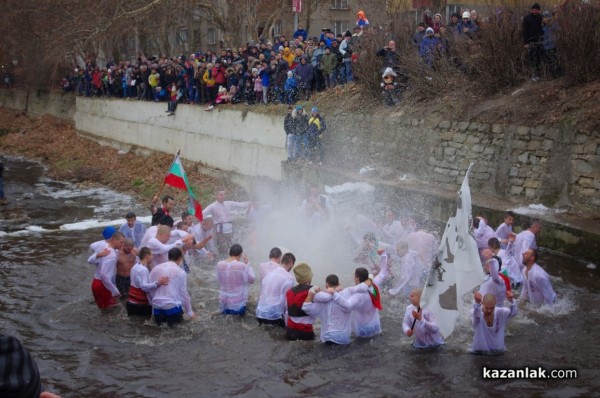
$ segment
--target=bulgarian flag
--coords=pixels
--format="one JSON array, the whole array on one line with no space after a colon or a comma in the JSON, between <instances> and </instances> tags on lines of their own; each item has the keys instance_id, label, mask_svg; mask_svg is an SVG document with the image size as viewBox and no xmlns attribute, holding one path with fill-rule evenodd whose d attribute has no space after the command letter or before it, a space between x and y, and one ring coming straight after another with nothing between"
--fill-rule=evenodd
<instances>
[{"instance_id":1,"label":"bulgarian flag","mask_svg":"<svg viewBox=\"0 0 600 398\"><path fill-rule=\"evenodd\" d=\"M379 289L377 285L373 283L371 287L369 289L369 293L372 303L376 309L381 310L382 310L381 299L380 293Z\"/></svg>"},{"instance_id":2,"label":"bulgarian flag","mask_svg":"<svg viewBox=\"0 0 600 398\"><path fill-rule=\"evenodd\" d=\"M202 221L202 208L195 196L191 188L189 183L178 153L175 158L164 181L164 184L169 185L175 188L187 191L189 196L188 199L188 213L196 217L200 221Z\"/></svg>"}]
</instances>

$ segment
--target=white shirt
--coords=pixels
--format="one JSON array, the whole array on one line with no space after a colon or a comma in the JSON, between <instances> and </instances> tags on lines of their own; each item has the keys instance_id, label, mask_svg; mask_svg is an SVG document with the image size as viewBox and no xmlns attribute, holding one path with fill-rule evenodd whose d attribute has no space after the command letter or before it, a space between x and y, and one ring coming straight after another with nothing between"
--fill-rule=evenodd
<instances>
[{"instance_id":1,"label":"white shirt","mask_svg":"<svg viewBox=\"0 0 600 398\"><path fill-rule=\"evenodd\" d=\"M220 285L220 307L221 311L228 310L232 310L237 311L246 305L248 297L248 292L249 284L254 283L255 279L254 271L250 265L236 260L230 262L224 261L217 263L216 270L217 280Z\"/></svg>"},{"instance_id":2,"label":"white shirt","mask_svg":"<svg viewBox=\"0 0 600 398\"><path fill-rule=\"evenodd\" d=\"M419 287L423 269L422 263L419 254L413 250L409 250L403 257L398 257L399 267L399 280L395 287L389 290L389 294L395 295L399 293L406 293L415 287Z\"/></svg>"},{"instance_id":3,"label":"white shirt","mask_svg":"<svg viewBox=\"0 0 600 398\"><path fill-rule=\"evenodd\" d=\"M110 291L115 296L121 294L115 285L116 271L116 265L118 256L116 250L108 246L109 254L98 259L95 252L88 260L88 263L96 265L96 271L94 277L96 279L101 280L106 289Z\"/></svg>"},{"instance_id":4,"label":"white shirt","mask_svg":"<svg viewBox=\"0 0 600 398\"><path fill-rule=\"evenodd\" d=\"M422 264L424 264L428 267L431 265L436 257L439 245L434 235L423 230L421 230L410 233L407 238L409 249L416 251L421 259Z\"/></svg>"},{"instance_id":5,"label":"white shirt","mask_svg":"<svg viewBox=\"0 0 600 398\"><path fill-rule=\"evenodd\" d=\"M497 238L496 232L482 219L480 219L479 226L474 232L474 236L477 243L477 247L480 249L484 248L488 248L488 243L489 239L493 238Z\"/></svg>"},{"instance_id":6,"label":"white shirt","mask_svg":"<svg viewBox=\"0 0 600 398\"><path fill-rule=\"evenodd\" d=\"M157 234L158 226L159 225L155 225L150 227L146 230L146 231L142 239L140 244L140 248L142 247L146 247L150 239L155 238Z\"/></svg>"},{"instance_id":7,"label":"white shirt","mask_svg":"<svg viewBox=\"0 0 600 398\"><path fill-rule=\"evenodd\" d=\"M169 283L158 287L151 298L152 306L156 308L166 310L181 306L187 315L192 316L193 314L190 297L187 290L187 277L185 271L174 262L169 261L155 266L150 273L150 282L157 283L160 278L164 276L169 277Z\"/></svg>"},{"instance_id":8,"label":"white shirt","mask_svg":"<svg viewBox=\"0 0 600 398\"><path fill-rule=\"evenodd\" d=\"M225 201L222 203L215 201L206 207L203 211L203 217L212 216L212 217L216 226L218 224L223 224L223 233L232 233L232 227L230 224L232 221L231 214L230 214L232 210L245 210L249 206L250 202L243 202Z\"/></svg>"},{"instance_id":9,"label":"white shirt","mask_svg":"<svg viewBox=\"0 0 600 398\"><path fill-rule=\"evenodd\" d=\"M501 258L502 262L502 270L506 269L508 276L513 283L517 283L522 281L522 271L521 269L523 266L520 261L516 262L511 253L512 244L510 242L506 249L501 249L496 255Z\"/></svg>"},{"instance_id":10,"label":"white shirt","mask_svg":"<svg viewBox=\"0 0 600 398\"><path fill-rule=\"evenodd\" d=\"M153 292L158 286L157 283L150 281L150 272L147 267L142 264L137 262L131 270L130 278L131 280L130 284L134 287L142 290L147 293Z\"/></svg>"},{"instance_id":11,"label":"white shirt","mask_svg":"<svg viewBox=\"0 0 600 398\"><path fill-rule=\"evenodd\" d=\"M256 315L257 318L272 320L281 319L287 311L286 292L294 286L295 282L295 278L281 266L277 266L275 269L268 273L262 281L261 288L261 292L257 306Z\"/></svg>"},{"instance_id":12,"label":"white shirt","mask_svg":"<svg viewBox=\"0 0 600 398\"><path fill-rule=\"evenodd\" d=\"M499 270L498 272L499 265L496 259L493 258L488 261L490 278L480 285L480 290L479 290L482 296L488 294L492 294L496 299L496 307L503 307L506 296L506 285L503 279L499 275Z\"/></svg>"},{"instance_id":13,"label":"white shirt","mask_svg":"<svg viewBox=\"0 0 600 398\"><path fill-rule=\"evenodd\" d=\"M355 336L361 338L368 338L382 333L379 315L379 310L374 306L370 296L369 289L364 283L349 287L341 292L342 297L348 300L352 313L351 318Z\"/></svg>"},{"instance_id":14,"label":"white shirt","mask_svg":"<svg viewBox=\"0 0 600 398\"><path fill-rule=\"evenodd\" d=\"M522 264L522 256L524 252L530 249L537 249L536 238L534 233L528 230L524 230L517 235L512 245L512 250L514 259L520 264Z\"/></svg>"},{"instance_id":15,"label":"white shirt","mask_svg":"<svg viewBox=\"0 0 600 398\"><path fill-rule=\"evenodd\" d=\"M507 243L502 241L506 241L511 233L512 233L512 225L510 226L503 222L496 230L496 235L498 239L499 239L501 243L501 247L505 250Z\"/></svg>"},{"instance_id":16,"label":"white shirt","mask_svg":"<svg viewBox=\"0 0 600 398\"><path fill-rule=\"evenodd\" d=\"M177 247L182 247L184 243L180 240L178 240L173 243L169 244L165 244L161 242L156 238L151 238L147 244L147 247L151 250L152 254L152 265L160 264L164 263L168 261L168 253L170 249Z\"/></svg>"},{"instance_id":17,"label":"white shirt","mask_svg":"<svg viewBox=\"0 0 600 398\"><path fill-rule=\"evenodd\" d=\"M521 300L527 300L532 304L537 306L542 305L550 305L556 300L556 295L549 280L549 276L545 270L537 264L534 264L528 273L525 267L522 272L523 278L523 286L521 294Z\"/></svg>"},{"instance_id":18,"label":"white shirt","mask_svg":"<svg viewBox=\"0 0 600 398\"><path fill-rule=\"evenodd\" d=\"M127 222L123 223L119 229L119 232L123 233L125 237L133 240L135 247L140 248L141 243L143 238L145 234L146 228L140 221L136 220L133 228L129 227Z\"/></svg>"},{"instance_id":19,"label":"white shirt","mask_svg":"<svg viewBox=\"0 0 600 398\"><path fill-rule=\"evenodd\" d=\"M494 318L492 326L488 327L484 319L481 304L473 303L472 322L475 330L473 342L470 350L475 353L485 353L490 354L502 352L506 350L504 339L505 328L508 320L517 315L517 301L514 299L509 308L503 307L495 307L494 312Z\"/></svg>"},{"instance_id":20,"label":"white shirt","mask_svg":"<svg viewBox=\"0 0 600 398\"><path fill-rule=\"evenodd\" d=\"M312 302L305 302L301 309L313 318L321 317L321 330L320 341L325 342L329 341L339 344L349 344L351 332L351 310L350 303L337 292L332 295L324 292L319 292L314 297Z\"/></svg>"},{"instance_id":21,"label":"white shirt","mask_svg":"<svg viewBox=\"0 0 600 398\"><path fill-rule=\"evenodd\" d=\"M427 308L421 308L421 315L422 319L415 322L412 312L416 312L418 308L411 304L406 309L403 322L403 330L405 334L412 328L414 323L413 335L415 339L413 346L417 348L429 348L436 347L444 343L443 338L435 321L434 315Z\"/></svg>"},{"instance_id":22,"label":"white shirt","mask_svg":"<svg viewBox=\"0 0 600 398\"><path fill-rule=\"evenodd\" d=\"M262 286L262 282L266 275L280 266L279 265L278 263L271 261L267 261L269 262L261 263L259 266L259 285Z\"/></svg>"},{"instance_id":23,"label":"white shirt","mask_svg":"<svg viewBox=\"0 0 600 398\"><path fill-rule=\"evenodd\" d=\"M89 246L90 251L91 251L96 254L100 253L101 252L105 249L108 248L108 242L105 240L102 240L94 242Z\"/></svg>"},{"instance_id":24,"label":"white shirt","mask_svg":"<svg viewBox=\"0 0 600 398\"><path fill-rule=\"evenodd\" d=\"M206 230L202 229L202 223L198 223L191 228L191 232L195 238L197 242L200 242L206 238L207 236L212 234L212 229ZM196 249L197 254L199 254L202 258L209 254L210 251L214 254L218 254L218 250L216 246L215 239L211 238L205 245L202 249Z\"/></svg>"},{"instance_id":25,"label":"white shirt","mask_svg":"<svg viewBox=\"0 0 600 398\"><path fill-rule=\"evenodd\" d=\"M385 235L385 241L395 247L399 242L406 239L408 235L407 231L406 231L399 220L395 220L383 226L382 229Z\"/></svg>"}]
</instances>

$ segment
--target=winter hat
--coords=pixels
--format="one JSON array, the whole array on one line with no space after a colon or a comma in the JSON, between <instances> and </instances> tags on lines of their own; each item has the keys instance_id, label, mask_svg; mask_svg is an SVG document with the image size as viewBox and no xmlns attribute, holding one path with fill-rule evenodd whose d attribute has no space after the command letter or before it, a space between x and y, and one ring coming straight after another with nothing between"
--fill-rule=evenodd
<instances>
[{"instance_id":1,"label":"winter hat","mask_svg":"<svg viewBox=\"0 0 600 398\"><path fill-rule=\"evenodd\" d=\"M256 68L252 68L252 73L258 73L258 69Z\"/></svg>"},{"instance_id":2,"label":"winter hat","mask_svg":"<svg viewBox=\"0 0 600 398\"><path fill-rule=\"evenodd\" d=\"M112 238L112 237L116 231L116 229L112 226L108 226L102 231L102 235L105 240Z\"/></svg>"},{"instance_id":3,"label":"winter hat","mask_svg":"<svg viewBox=\"0 0 600 398\"><path fill-rule=\"evenodd\" d=\"M430 27L428 28L427 28L425 33L428 34L434 34L434 30Z\"/></svg>"},{"instance_id":4,"label":"winter hat","mask_svg":"<svg viewBox=\"0 0 600 398\"><path fill-rule=\"evenodd\" d=\"M542 16L545 18L551 18L552 16L551 12L550 11L547 11L543 12Z\"/></svg>"},{"instance_id":5,"label":"winter hat","mask_svg":"<svg viewBox=\"0 0 600 398\"><path fill-rule=\"evenodd\" d=\"M318 113L319 111L317 107L313 107L311 110L311 113Z\"/></svg>"},{"instance_id":6,"label":"winter hat","mask_svg":"<svg viewBox=\"0 0 600 398\"><path fill-rule=\"evenodd\" d=\"M439 18L442 19L442 15L440 13L436 13L434 16L434 18L437 16L441 17Z\"/></svg>"},{"instance_id":7,"label":"winter hat","mask_svg":"<svg viewBox=\"0 0 600 398\"><path fill-rule=\"evenodd\" d=\"M297 265L293 268L293 270L294 274L299 285L300 284L304 284L309 283L312 281L313 275L312 271L309 265L305 263L301 263Z\"/></svg>"},{"instance_id":8,"label":"winter hat","mask_svg":"<svg viewBox=\"0 0 600 398\"><path fill-rule=\"evenodd\" d=\"M469 11L465 11L464 13L463 11L462 18L470 18L470 13Z\"/></svg>"},{"instance_id":9,"label":"winter hat","mask_svg":"<svg viewBox=\"0 0 600 398\"><path fill-rule=\"evenodd\" d=\"M389 75L396 77L397 77L397 75L391 67L387 67L384 71L383 75L382 73L382 78L384 78Z\"/></svg>"},{"instance_id":10,"label":"winter hat","mask_svg":"<svg viewBox=\"0 0 600 398\"><path fill-rule=\"evenodd\" d=\"M293 75L293 70L292 72L291 70L287 72L287 75L290 77L294 76Z\"/></svg>"},{"instance_id":11,"label":"winter hat","mask_svg":"<svg viewBox=\"0 0 600 398\"><path fill-rule=\"evenodd\" d=\"M296 105L296 108L294 109L298 110L302 110L304 108L300 105Z\"/></svg>"},{"instance_id":12,"label":"winter hat","mask_svg":"<svg viewBox=\"0 0 600 398\"><path fill-rule=\"evenodd\" d=\"M352 33L348 30L347 30L344 35L344 37L352 37Z\"/></svg>"},{"instance_id":13,"label":"winter hat","mask_svg":"<svg viewBox=\"0 0 600 398\"><path fill-rule=\"evenodd\" d=\"M541 10L541 5L540 7L539 3L534 3L531 7L531 9L534 9Z\"/></svg>"}]
</instances>

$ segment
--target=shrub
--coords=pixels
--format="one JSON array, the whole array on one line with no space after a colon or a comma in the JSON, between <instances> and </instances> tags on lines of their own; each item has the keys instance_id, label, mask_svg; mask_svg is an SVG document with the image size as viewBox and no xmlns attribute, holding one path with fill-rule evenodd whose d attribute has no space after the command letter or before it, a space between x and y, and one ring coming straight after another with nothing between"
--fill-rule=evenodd
<instances>
[{"instance_id":1,"label":"shrub","mask_svg":"<svg viewBox=\"0 0 600 398\"><path fill-rule=\"evenodd\" d=\"M416 27L413 19L407 18L394 21L389 30L382 32L366 32L361 44L362 54L356 66L357 73L364 90L374 96L380 96L382 61L373 55L391 39L395 39L400 61L398 70L407 85L405 100L419 101L431 99L451 91L456 97L468 92L486 95L494 94L521 84L531 75L526 63L526 51L522 42L522 19L529 12L528 8L505 8L498 11L489 6L486 14L491 16L482 24L479 33L470 37L446 34L448 52L437 54L431 68L418 55L418 49L412 39ZM572 2L555 11L560 28L557 40L557 53L567 82L571 84L588 83L600 79L600 0L587 4Z\"/></svg>"}]
</instances>

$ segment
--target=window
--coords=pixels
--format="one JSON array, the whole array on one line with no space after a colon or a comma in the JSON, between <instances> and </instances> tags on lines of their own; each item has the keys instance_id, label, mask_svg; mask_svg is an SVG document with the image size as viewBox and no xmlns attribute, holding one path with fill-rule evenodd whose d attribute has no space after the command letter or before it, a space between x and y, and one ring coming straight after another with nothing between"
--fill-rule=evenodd
<instances>
[{"instance_id":1,"label":"window","mask_svg":"<svg viewBox=\"0 0 600 398\"><path fill-rule=\"evenodd\" d=\"M188 43L188 30L189 29L186 28L178 30L176 36L177 44L182 47L186 47Z\"/></svg>"},{"instance_id":2,"label":"window","mask_svg":"<svg viewBox=\"0 0 600 398\"><path fill-rule=\"evenodd\" d=\"M334 34L336 35L338 34L342 34L342 35L348 30L350 25L348 21L333 21L334 30Z\"/></svg>"},{"instance_id":3,"label":"window","mask_svg":"<svg viewBox=\"0 0 600 398\"><path fill-rule=\"evenodd\" d=\"M273 26L273 36L280 36L282 33L282 22L283 21L279 20L275 22Z\"/></svg>"},{"instance_id":4,"label":"window","mask_svg":"<svg viewBox=\"0 0 600 398\"><path fill-rule=\"evenodd\" d=\"M349 9L348 2L348 0L332 0L331 5L331 9L336 9L345 10Z\"/></svg>"},{"instance_id":5,"label":"window","mask_svg":"<svg viewBox=\"0 0 600 398\"><path fill-rule=\"evenodd\" d=\"M202 43L201 40L201 31L199 30L193 30L193 34L194 44L196 47L196 48L200 48Z\"/></svg>"},{"instance_id":6,"label":"window","mask_svg":"<svg viewBox=\"0 0 600 398\"><path fill-rule=\"evenodd\" d=\"M215 28L209 28L207 32L207 43L210 45L215 45L217 41L217 33Z\"/></svg>"}]
</instances>

